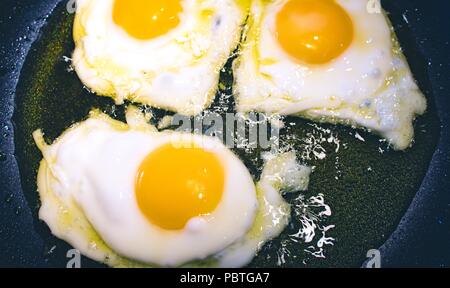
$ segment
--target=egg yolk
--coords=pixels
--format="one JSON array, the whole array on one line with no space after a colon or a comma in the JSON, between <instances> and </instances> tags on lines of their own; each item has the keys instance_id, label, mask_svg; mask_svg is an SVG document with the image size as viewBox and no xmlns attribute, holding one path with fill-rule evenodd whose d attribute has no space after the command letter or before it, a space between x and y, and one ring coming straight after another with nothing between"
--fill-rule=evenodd
<instances>
[{"instance_id":1,"label":"egg yolk","mask_svg":"<svg viewBox=\"0 0 450 288\"><path fill-rule=\"evenodd\" d=\"M327 63L341 55L349 46L352 42L354 33L352 20L345 10L333 0L289 0L276 16L276 33L279 43L286 52L298 60L310 64L322 64Z\"/></svg>"},{"instance_id":2,"label":"egg yolk","mask_svg":"<svg viewBox=\"0 0 450 288\"><path fill-rule=\"evenodd\" d=\"M149 154L141 164L136 179L136 192L137 202L140 209L150 222L166 230L179 230L184 228L188 221L195 217L211 214L217 207L221 200L224 189L225 175L222 165L216 155L201 148L180 148L168 143Z\"/></svg>"},{"instance_id":3,"label":"egg yolk","mask_svg":"<svg viewBox=\"0 0 450 288\"><path fill-rule=\"evenodd\" d=\"M148 40L165 34L176 27L180 23L179 13L182 11L181 0L165 0L161 1L157 0L115 0L113 8L113 19L116 24L121 27L131 36L140 40Z\"/></svg>"}]
</instances>

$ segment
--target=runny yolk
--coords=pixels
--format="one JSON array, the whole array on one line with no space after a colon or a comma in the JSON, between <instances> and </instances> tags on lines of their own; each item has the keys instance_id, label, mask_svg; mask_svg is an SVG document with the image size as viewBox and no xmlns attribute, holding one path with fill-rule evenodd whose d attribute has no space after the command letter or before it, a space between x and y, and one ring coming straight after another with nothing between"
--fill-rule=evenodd
<instances>
[{"instance_id":1,"label":"runny yolk","mask_svg":"<svg viewBox=\"0 0 450 288\"><path fill-rule=\"evenodd\" d=\"M135 184L137 202L140 209L150 222L166 230L178 230L183 229L189 220L195 217L211 214L217 207L221 200L224 189L225 174L222 166L216 155L201 148L180 148L169 143L150 153L140 165Z\"/></svg>"},{"instance_id":2,"label":"runny yolk","mask_svg":"<svg viewBox=\"0 0 450 288\"><path fill-rule=\"evenodd\" d=\"M354 33L352 20L345 10L337 3L333 0L289 0L276 16L276 33L279 43L286 52L298 60L310 64L322 64L327 63L341 55L349 46L353 40Z\"/></svg>"},{"instance_id":3,"label":"runny yolk","mask_svg":"<svg viewBox=\"0 0 450 288\"><path fill-rule=\"evenodd\" d=\"M113 10L113 19L116 24L121 27L131 36L140 40L148 40L165 34L176 27L177 27L180 22L179 14L182 10L180 0L115 0Z\"/></svg>"}]
</instances>

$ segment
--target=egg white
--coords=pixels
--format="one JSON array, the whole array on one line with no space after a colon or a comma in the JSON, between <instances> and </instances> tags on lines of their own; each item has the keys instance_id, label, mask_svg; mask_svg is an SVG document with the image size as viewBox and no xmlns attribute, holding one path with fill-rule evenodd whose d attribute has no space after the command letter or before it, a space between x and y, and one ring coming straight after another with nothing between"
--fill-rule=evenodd
<instances>
[{"instance_id":1,"label":"egg white","mask_svg":"<svg viewBox=\"0 0 450 288\"><path fill-rule=\"evenodd\" d=\"M74 38L76 46L73 56L73 65L81 81L94 92L102 96L112 97L119 105L128 100L188 115L196 115L210 105L217 89L220 71L239 41L243 24L247 13L248 0L182 0L183 11L180 16L180 24L166 34L148 41L138 40L130 36L121 28L115 24L112 17L114 0L77 0L77 9L74 27Z\"/></svg>"},{"instance_id":2,"label":"egg white","mask_svg":"<svg viewBox=\"0 0 450 288\"><path fill-rule=\"evenodd\" d=\"M39 218L46 222L54 235L68 242L86 256L114 267L192 266L239 267L247 264L265 242L277 236L288 223L290 208L279 192L286 187L297 191L306 189L310 170L296 163L294 153L284 154L268 162L260 182L255 186L247 169L237 157L217 141L210 138L169 132L161 133L151 126L137 109L131 107L127 114L127 124L113 120L100 112L92 112L89 119L72 127L51 145L46 145L41 131L35 131L34 137L44 156L38 173L38 189L42 203L39 213ZM196 143L210 147L224 165L226 180L224 195L217 209L212 214L192 219L181 231L168 231L152 225L139 210L134 193L134 180L140 163L153 149L171 141L188 137ZM174 174L177 169L174 162Z\"/></svg>"},{"instance_id":3,"label":"egg white","mask_svg":"<svg viewBox=\"0 0 450 288\"><path fill-rule=\"evenodd\" d=\"M276 40L275 21L276 15L288 0L277 0L269 1L255 0L253 4L244 43L241 47L240 56L234 64L235 82L234 90L237 101L237 107L240 112L257 111L287 115L295 115L321 121L366 127L386 138L397 149L405 149L410 145L414 132L412 122L417 114L423 114L426 109L426 101L415 82L389 22L385 14L370 14L367 9L367 1L353 0L336 0L347 12L353 21L355 36L352 44L343 54L329 63L321 65L311 65L299 63L286 53Z\"/></svg>"}]
</instances>

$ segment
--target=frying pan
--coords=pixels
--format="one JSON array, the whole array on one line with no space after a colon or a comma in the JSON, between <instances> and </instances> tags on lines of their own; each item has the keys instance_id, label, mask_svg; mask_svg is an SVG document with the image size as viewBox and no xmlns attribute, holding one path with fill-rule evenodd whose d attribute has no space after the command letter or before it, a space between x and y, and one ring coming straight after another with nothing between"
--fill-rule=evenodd
<instances>
[{"instance_id":1,"label":"frying pan","mask_svg":"<svg viewBox=\"0 0 450 288\"><path fill-rule=\"evenodd\" d=\"M368 202L351 201L355 189L350 185L347 197L339 194L339 190L330 196L336 206L343 208L335 216L342 219L353 218L362 220L351 224L350 233L337 232L335 246L344 245L343 249L331 247L329 261L310 261L313 267L361 266L366 259L362 249L379 248L383 267L450 267L450 136L449 132L450 86L450 20L447 16L450 6L446 1L397 0L393 1L383 1L416 78L427 97L429 105L427 114L416 121L416 142L412 149L404 153L390 152L378 170L391 171L394 176L381 173L377 179L387 178L383 185L389 193L368 189L355 195ZM34 185L36 152L30 143L29 130L46 126L50 135L56 136L75 119L66 119L60 110L80 117L86 106L100 106L107 110L114 106L86 93L84 101L79 98L58 99L51 96L52 92L63 94L80 84L76 81L76 76L47 75L46 71L55 61L62 72L66 66L58 53L60 47L70 57L70 28L63 23L69 23L64 0L3 0L0 15L0 45L0 82L2 95L0 107L0 266L13 267L64 267L66 262L65 253L70 246L52 237L45 225L37 219L38 200ZM350 144L357 152L348 155L349 160L364 164L361 156L377 138L361 130L369 145ZM350 142L351 129L324 125ZM317 191L322 191L328 180L318 179L325 174L325 170L311 182L318 185ZM264 256L274 254L277 244L272 242L263 249ZM87 267L100 267L96 263L83 258L83 265ZM308 121L290 119L302 127L311 126ZM251 266L261 268L263 261L257 259ZM358 174L350 180L358 183L359 178L370 177ZM300 266L300 260L293 260L290 266ZM295 133L303 133L309 128L299 128ZM45 91L40 97L36 96L42 87ZM344 220L339 220L342 228L347 224ZM75 108L67 110L71 104ZM165 112L157 111L162 116Z\"/></svg>"}]
</instances>

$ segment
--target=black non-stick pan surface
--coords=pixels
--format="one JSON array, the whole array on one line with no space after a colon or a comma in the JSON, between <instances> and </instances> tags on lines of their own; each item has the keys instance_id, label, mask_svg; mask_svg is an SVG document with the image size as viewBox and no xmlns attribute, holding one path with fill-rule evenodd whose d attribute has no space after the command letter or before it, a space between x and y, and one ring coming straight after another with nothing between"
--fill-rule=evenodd
<instances>
[{"instance_id":1,"label":"black non-stick pan surface","mask_svg":"<svg viewBox=\"0 0 450 288\"><path fill-rule=\"evenodd\" d=\"M323 144L328 156L324 161L302 159L306 163L317 167L312 176L310 189L305 196L323 194L333 213L322 225L336 225L328 236L335 238L334 246L325 247L324 258L309 257L305 244L289 242L288 235L298 228L295 219L281 236L265 246L249 267L362 267L367 259L367 250L380 249L382 267L450 267L450 100L450 22L448 1L397 0L383 2L419 85L426 95L429 106L428 111L415 122L416 139L413 147L404 152L394 152L367 131L332 125L320 124L290 117L285 120L294 125L281 136L296 135L297 141L292 143L299 154L305 146L304 140L324 133L337 139L345 148L336 153L333 145ZM31 131L42 127L49 143L73 123L84 119L91 108L99 108L119 120L123 119L123 107L116 106L110 100L93 95L83 88L75 73L68 71L71 64L66 61L73 49L71 34L73 15L66 10L67 1L53 0L3 0L0 7L0 84L1 90L0 113L0 267L65 267L67 262L66 253L71 247L52 236L48 228L36 217L40 203L35 184L36 170L41 156L31 138ZM229 72L232 58L221 75L222 88L212 108L214 111L233 110L234 104L231 95L232 76ZM257 180L260 172L259 152L234 150ZM83 267L102 267L102 265L83 258ZM154 109L157 118L164 116L166 112ZM364 138L365 142L357 140L356 132ZM287 197L286 201L295 202L295 197ZM278 261L282 252L284 261Z\"/></svg>"}]
</instances>

